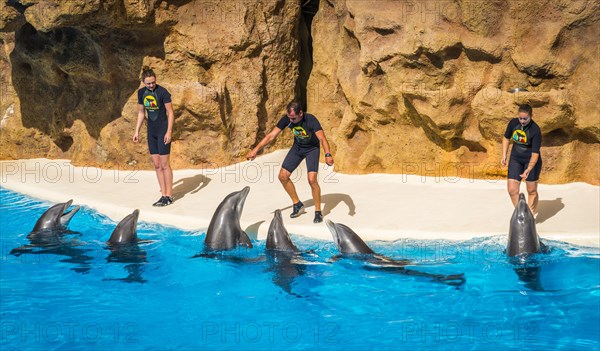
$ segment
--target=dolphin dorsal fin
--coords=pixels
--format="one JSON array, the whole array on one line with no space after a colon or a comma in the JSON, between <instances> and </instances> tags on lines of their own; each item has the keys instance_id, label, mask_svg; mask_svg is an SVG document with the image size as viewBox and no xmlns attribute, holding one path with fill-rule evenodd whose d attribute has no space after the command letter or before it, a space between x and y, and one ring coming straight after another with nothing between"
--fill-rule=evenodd
<instances>
[{"instance_id":1,"label":"dolphin dorsal fin","mask_svg":"<svg viewBox=\"0 0 600 351\"><path fill-rule=\"evenodd\" d=\"M249 248L252 248L253 246L251 242L251 241L246 233L242 231L240 234L239 239L239 245Z\"/></svg>"}]
</instances>

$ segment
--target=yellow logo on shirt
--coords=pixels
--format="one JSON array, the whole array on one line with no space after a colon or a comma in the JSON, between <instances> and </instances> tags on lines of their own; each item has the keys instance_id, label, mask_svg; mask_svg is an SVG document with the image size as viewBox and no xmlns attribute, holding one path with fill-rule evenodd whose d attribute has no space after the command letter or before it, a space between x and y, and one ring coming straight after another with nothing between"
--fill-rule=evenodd
<instances>
[{"instance_id":1,"label":"yellow logo on shirt","mask_svg":"<svg viewBox=\"0 0 600 351\"><path fill-rule=\"evenodd\" d=\"M516 130L513 132L512 139L513 141L520 144L526 144L527 142L527 134L522 130Z\"/></svg>"},{"instance_id":2,"label":"yellow logo on shirt","mask_svg":"<svg viewBox=\"0 0 600 351\"><path fill-rule=\"evenodd\" d=\"M144 98L144 105L147 110L158 110L158 104L154 96L150 95L146 95Z\"/></svg>"},{"instance_id":3,"label":"yellow logo on shirt","mask_svg":"<svg viewBox=\"0 0 600 351\"><path fill-rule=\"evenodd\" d=\"M299 126L297 126L292 128L292 131L295 137L299 139L306 139L310 138L310 136L303 127Z\"/></svg>"}]
</instances>

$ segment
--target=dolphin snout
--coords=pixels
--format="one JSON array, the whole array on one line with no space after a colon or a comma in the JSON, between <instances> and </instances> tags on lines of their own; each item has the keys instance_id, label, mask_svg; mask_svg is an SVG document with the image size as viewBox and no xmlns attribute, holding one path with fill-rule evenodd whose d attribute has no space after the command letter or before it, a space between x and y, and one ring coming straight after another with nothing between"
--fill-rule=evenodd
<instances>
[{"instance_id":1,"label":"dolphin snout","mask_svg":"<svg viewBox=\"0 0 600 351\"><path fill-rule=\"evenodd\" d=\"M325 222L326 225L330 232L331 232L333 240L337 247L339 248L339 235L338 235L335 223L328 219L326 219Z\"/></svg>"},{"instance_id":2,"label":"dolphin snout","mask_svg":"<svg viewBox=\"0 0 600 351\"><path fill-rule=\"evenodd\" d=\"M61 225L67 226L68 225L70 221L80 209L80 206L74 206L71 210L67 211L72 203L72 200L69 200L69 201L65 203L63 208L62 211L63 212L60 216L60 221Z\"/></svg>"},{"instance_id":3,"label":"dolphin snout","mask_svg":"<svg viewBox=\"0 0 600 351\"><path fill-rule=\"evenodd\" d=\"M139 209L135 209L132 213L133 220L133 224L134 228L137 228L137 224L139 217L139 213L140 213Z\"/></svg>"},{"instance_id":4,"label":"dolphin snout","mask_svg":"<svg viewBox=\"0 0 600 351\"><path fill-rule=\"evenodd\" d=\"M249 186L245 186L240 192L239 190L239 195L238 202L236 208L239 215L241 215L245 202L250 190L250 188Z\"/></svg>"}]
</instances>

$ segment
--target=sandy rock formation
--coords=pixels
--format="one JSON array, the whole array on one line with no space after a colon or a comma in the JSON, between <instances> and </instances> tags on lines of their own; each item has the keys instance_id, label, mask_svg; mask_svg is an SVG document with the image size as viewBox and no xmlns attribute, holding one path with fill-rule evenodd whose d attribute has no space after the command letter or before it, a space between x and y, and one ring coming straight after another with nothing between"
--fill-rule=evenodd
<instances>
[{"instance_id":1,"label":"sandy rock formation","mask_svg":"<svg viewBox=\"0 0 600 351\"><path fill-rule=\"evenodd\" d=\"M349 173L378 172L418 173L441 177L454 175L484 177L505 176L506 170L499 166L502 135L509 119L515 116L518 103L530 102L534 107L534 117L544 132L544 170L542 181L551 182L585 181L599 185L600 151L600 122L598 117L599 81L589 77L598 75L598 48L600 5L597 1L447 1L399 2L394 0L373 2L357 0L336 1L323 0L312 24L314 63L309 85L315 92L308 95L309 108L324 120L337 149L338 170ZM528 93L509 94L508 90L514 87L528 88Z\"/></svg>"},{"instance_id":2,"label":"sandy rock formation","mask_svg":"<svg viewBox=\"0 0 600 351\"><path fill-rule=\"evenodd\" d=\"M282 113L284 105L295 95L298 66L297 18L300 7L295 1L211 1L73 0L21 2L23 6L6 8L22 11L5 20L2 58L3 78L9 90L0 102L1 111L13 110L5 121L0 142L2 158L47 157L69 158L78 164L91 164L106 167L149 166L146 143L135 145L131 141L137 114L137 90L140 86L139 76L142 65L150 65L157 72L158 82L172 92L176 118L173 149L175 167L198 167L228 164L241 158ZM282 140L273 147L282 147L290 142ZM15 31L10 32L19 20L24 23Z\"/></svg>"},{"instance_id":3,"label":"sandy rock formation","mask_svg":"<svg viewBox=\"0 0 600 351\"><path fill-rule=\"evenodd\" d=\"M41 157L72 159L74 163L124 168L129 167L150 168L145 142L136 145L130 141L135 124L140 71L143 64L155 67L159 83L172 92L176 118L172 158L175 167L214 167L237 162L273 127L287 102L296 95L307 102L308 110L321 119L335 152L337 170L347 173L414 173L442 177L505 177L507 170L499 165L501 138L508 119L515 116L518 103L529 102L534 106L534 117L544 131L542 182L582 181L600 185L600 145L598 41L600 34L600 2L593 0L398 1L394 0L225 0L0 0L0 155L1 159ZM290 135L280 137L271 149L287 147ZM527 88L527 93L509 94L509 88Z\"/></svg>"}]
</instances>

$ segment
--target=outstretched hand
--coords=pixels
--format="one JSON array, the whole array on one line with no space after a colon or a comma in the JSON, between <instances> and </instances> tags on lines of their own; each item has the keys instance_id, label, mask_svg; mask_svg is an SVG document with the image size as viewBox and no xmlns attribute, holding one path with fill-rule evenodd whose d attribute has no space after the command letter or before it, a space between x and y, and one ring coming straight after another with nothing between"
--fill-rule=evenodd
<instances>
[{"instance_id":1,"label":"outstretched hand","mask_svg":"<svg viewBox=\"0 0 600 351\"><path fill-rule=\"evenodd\" d=\"M257 152L253 150L251 151L246 155L246 159L251 161L255 159L257 155Z\"/></svg>"}]
</instances>

